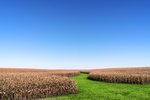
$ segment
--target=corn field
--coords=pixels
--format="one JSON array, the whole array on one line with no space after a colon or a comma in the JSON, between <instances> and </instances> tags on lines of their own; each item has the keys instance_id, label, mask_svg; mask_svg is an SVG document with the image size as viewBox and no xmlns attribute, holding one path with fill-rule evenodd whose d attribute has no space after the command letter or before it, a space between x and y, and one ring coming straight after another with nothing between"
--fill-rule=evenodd
<instances>
[{"instance_id":1,"label":"corn field","mask_svg":"<svg viewBox=\"0 0 150 100\"><path fill-rule=\"evenodd\" d=\"M74 94L79 93L79 91L77 87L77 82L69 77L80 75L80 72L78 71L61 71L55 70L51 71L47 70L26 69L5 69L1 68L0 71L0 100L27 100L44 98L60 96L70 94Z\"/></svg>"},{"instance_id":2,"label":"corn field","mask_svg":"<svg viewBox=\"0 0 150 100\"><path fill-rule=\"evenodd\" d=\"M143 85L146 84L150 84L150 67L148 68L131 68L125 69L109 70L105 70L91 71L89 74L88 79L95 80L103 82L114 83L119 83L134 84L139 84Z\"/></svg>"}]
</instances>

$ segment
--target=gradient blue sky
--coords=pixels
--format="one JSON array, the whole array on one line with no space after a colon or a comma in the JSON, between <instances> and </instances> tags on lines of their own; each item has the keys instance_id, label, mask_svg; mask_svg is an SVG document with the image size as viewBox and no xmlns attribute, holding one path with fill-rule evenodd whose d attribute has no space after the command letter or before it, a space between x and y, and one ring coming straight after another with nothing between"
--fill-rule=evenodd
<instances>
[{"instance_id":1,"label":"gradient blue sky","mask_svg":"<svg viewBox=\"0 0 150 100\"><path fill-rule=\"evenodd\" d=\"M145 67L150 66L150 0L0 0L0 68L26 68L49 69L91 69L112 68L135 67Z\"/></svg>"}]
</instances>

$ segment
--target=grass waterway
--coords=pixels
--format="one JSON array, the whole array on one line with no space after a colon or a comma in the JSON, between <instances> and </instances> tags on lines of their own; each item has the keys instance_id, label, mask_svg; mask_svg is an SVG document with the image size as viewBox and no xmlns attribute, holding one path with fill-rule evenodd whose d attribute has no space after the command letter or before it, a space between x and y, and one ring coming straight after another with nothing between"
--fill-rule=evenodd
<instances>
[{"instance_id":1,"label":"grass waterway","mask_svg":"<svg viewBox=\"0 0 150 100\"><path fill-rule=\"evenodd\" d=\"M98 81L95 81L87 79L88 75L89 74L87 74L82 73L78 76L71 77L71 78L76 80L78 85L79 93L80 94L74 94L70 95L62 96L52 98L36 99L39 100L150 100L150 84L145 85L129 84L111 83L102 82Z\"/></svg>"}]
</instances>

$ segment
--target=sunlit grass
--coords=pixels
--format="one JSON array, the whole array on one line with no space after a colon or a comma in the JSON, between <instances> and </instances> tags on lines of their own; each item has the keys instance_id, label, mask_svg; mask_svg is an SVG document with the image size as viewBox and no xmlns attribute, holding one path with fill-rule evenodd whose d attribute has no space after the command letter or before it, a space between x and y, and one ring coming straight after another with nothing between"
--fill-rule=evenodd
<instances>
[{"instance_id":1,"label":"sunlit grass","mask_svg":"<svg viewBox=\"0 0 150 100\"><path fill-rule=\"evenodd\" d=\"M74 94L65 96L61 96L52 98L36 99L39 100L150 100L150 84L144 85L130 84L110 83L95 81L87 79L88 75L89 74L85 74L81 73L81 75L72 77L72 79L76 79L80 93L78 94Z\"/></svg>"}]
</instances>

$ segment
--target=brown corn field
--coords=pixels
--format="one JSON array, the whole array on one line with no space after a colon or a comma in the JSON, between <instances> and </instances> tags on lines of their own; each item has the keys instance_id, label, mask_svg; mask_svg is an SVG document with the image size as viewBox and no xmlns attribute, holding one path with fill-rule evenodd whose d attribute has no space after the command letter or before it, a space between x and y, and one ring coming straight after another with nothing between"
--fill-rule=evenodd
<instances>
[{"instance_id":1,"label":"brown corn field","mask_svg":"<svg viewBox=\"0 0 150 100\"><path fill-rule=\"evenodd\" d=\"M39 99L44 98L61 96L69 94L75 94L79 93L76 80L70 78L70 77L80 75L80 72L89 74L88 79L100 81L104 82L115 83L137 84L139 84L143 85L146 84L150 84L150 67L143 67L141 68L119 68L103 69L83 70L54 70L34 69L26 69L6 68L0 68L0 100L26 100Z\"/></svg>"},{"instance_id":2,"label":"brown corn field","mask_svg":"<svg viewBox=\"0 0 150 100\"><path fill-rule=\"evenodd\" d=\"M73 79L70 78L70 77L78 75L80 75L80 73L79 71L57 70L51 70L25 69L14 69L0 68L0 100L27 100L43 98L53 97L65 95L70 94L74 94L79 93L79 91L77 87L77 82Z\"/></svg>"},{"instance_id":3,"label":"brown corn field","mask_svg":"<svg viewBox=\"0 0 150 100\"><path fill-rule=\"evenodd\" d=\"M91 70L89 70L89 74L88 79L100 81L104 82L113 83L119 83L134 84L139 84L143 85L146 84L150 84L150 67L147 67L143 68L126 68L110 69L93 70L95 71ZM86 72L88 72L87 70Z\"/></svg>"}]
</instances>

